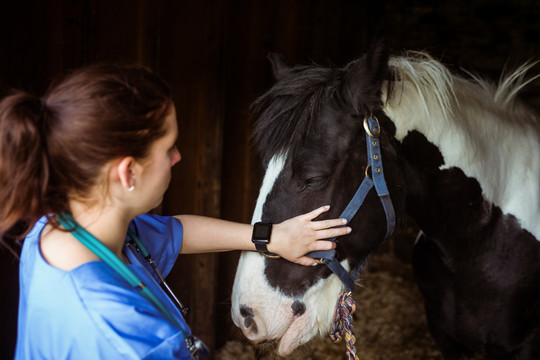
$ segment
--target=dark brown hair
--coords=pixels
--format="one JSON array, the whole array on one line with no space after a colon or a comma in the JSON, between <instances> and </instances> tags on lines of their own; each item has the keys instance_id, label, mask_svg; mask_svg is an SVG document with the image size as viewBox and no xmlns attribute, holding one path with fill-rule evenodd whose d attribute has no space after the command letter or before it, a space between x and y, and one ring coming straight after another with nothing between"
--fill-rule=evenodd
<instances>
[{"instance_id":1,"label":"dark brown hair","mask_svg":"<svg viewBox=\"0 0 540 360\"><path fill-rule=\"evenodd\" d=\"M50 89L43 99L18 91L0 101L0 238L3 239L14 226L24 222L23 234L43 215L51 216L64 211L69 211L68 194L74 194L83 198L86 191L95 185L103 166L113 159L124 156L143 158L148 155L152 143L165 134L164 119L172 103L169 87L157 75L145 68L133 66L94 65L72 72Z\"/></svg>"}]
</instances>

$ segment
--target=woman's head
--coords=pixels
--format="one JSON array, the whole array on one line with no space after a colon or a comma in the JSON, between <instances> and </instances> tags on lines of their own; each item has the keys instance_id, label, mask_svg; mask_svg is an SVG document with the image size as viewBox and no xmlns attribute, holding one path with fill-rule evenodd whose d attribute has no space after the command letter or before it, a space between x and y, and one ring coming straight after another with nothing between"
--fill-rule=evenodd
<instances>
[{"instance_id":1,"label":"woman's head","mask_svg":"<svg viewBox=\"0 0 540 360\"><path fill-rule=\"evenodd\" d=\"M165 119L170 112L172 102L169 87L157 76L146 68L109 65L95 65L72 72L49 90L44 98L40 99L22 92L17 92L3 99L0 105L0 204L0 234L4 235L17 222L24 221L30 224L45 214L53 214L69 210L68 196L84 200L91 189L98 185L105 165L118 158L125 157L143 159L149 156L152 145L166 133Z\"/></svg>"}]
</instances>

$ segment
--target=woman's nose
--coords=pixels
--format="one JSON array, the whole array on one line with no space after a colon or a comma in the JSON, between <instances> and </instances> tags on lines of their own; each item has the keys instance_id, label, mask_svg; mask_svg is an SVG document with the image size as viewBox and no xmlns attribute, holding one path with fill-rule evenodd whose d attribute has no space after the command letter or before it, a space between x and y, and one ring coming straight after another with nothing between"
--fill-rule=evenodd
<instances>
[{"instance_id":1,"label":"woman's nose","mask_svg":"<svg viewBox=\"0 0 540 360\"><path fill-rule=\"evenodd\" d=\"M171 167L173 166L181 160L181 155L178 149L176 148L175 148L171 157Z\"/></svg>"}]
</instances>

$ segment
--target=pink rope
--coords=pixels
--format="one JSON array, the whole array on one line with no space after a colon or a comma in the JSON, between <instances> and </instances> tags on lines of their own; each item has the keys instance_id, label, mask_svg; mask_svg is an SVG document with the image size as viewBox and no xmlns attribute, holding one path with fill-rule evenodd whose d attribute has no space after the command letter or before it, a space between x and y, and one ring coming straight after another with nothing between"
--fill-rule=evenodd
<instances>
[{"instance_id":1,"label":"pink rope","mask_svg":"<svg viewBox=\"0 0 540 360\"><path fill-rule=\"evenodd\" d=\"M345 338L347 351L347 360L360 360L356 354L356 349L355 345L356 339L352 322L352 314L356 307L355 301L353 299L350 292L342 292L339 297L336 308L332 325L330 329L330 338L336 343L341 341L343 337Z\"/></svg>"}]
</instances>

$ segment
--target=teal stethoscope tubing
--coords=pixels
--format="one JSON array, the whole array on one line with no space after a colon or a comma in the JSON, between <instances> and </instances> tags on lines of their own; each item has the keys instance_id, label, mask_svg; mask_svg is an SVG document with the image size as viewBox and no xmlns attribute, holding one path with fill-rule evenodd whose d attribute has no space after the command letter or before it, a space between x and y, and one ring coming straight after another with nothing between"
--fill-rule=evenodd
<instances>
[{"instance_id":1,"label":"teal stethoscope tubing","mask_svg":"<svg viewBox=\"0 0 540 360\"><path fill-rule=\"evenodd\" d=\"M154 271L160 279L161 283L166 290L169 295L175 302L177 306L185 317L189 311L187 307L183 305L170 288L152 258L146 247L142 242L135 232L128 228L127 232L131 240L126 244L130 245L134 245L135 249L143 256L152 267Z\"/></svg>"},{"instance_id":2,"label":"teal stethoscope tubing","mask_svg":"<svg viewBox=\"0 0 540 360\"><path fill-rule=\"evenodd\" d=\"M93 252L115 271L126 280L129 284L135 288L161 312L182 334L187 342L188 336L182 329L178 322L162 302L137 276L134 272L130 269L108 248L100 241L77 223L70 213L65 212L56 216L59 223L84 245ZM141 250L141 254L145 257L150 256L147 250L144 246L140 247L141 243L137 236L133 232L129 232L130 237L135 241Z\"/></svg>"}]
</instances>

